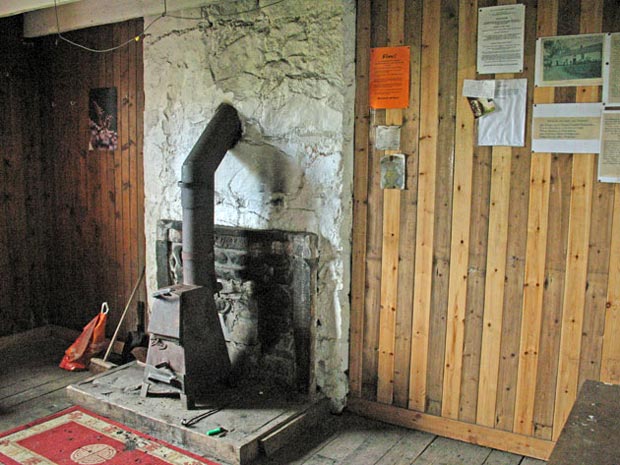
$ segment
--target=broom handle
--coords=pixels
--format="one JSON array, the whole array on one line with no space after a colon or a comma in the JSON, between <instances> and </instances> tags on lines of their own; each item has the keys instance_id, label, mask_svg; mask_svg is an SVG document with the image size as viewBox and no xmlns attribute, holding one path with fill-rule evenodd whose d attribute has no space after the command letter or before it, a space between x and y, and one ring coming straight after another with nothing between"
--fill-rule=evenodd
<instances>
[{"instance_id":1,"label":"broom handle","mask_svg":"<svg viewBox=\"0 0 620 465\"><path fill-rule=\"evenodd\" d=\"M135 285L118 323L109 345L103 359L104 363L106 361L110 353L126 314L128 310L136 292L145 274L145 267L143 267L139 278Z\"/></svg>"}]
</instances>

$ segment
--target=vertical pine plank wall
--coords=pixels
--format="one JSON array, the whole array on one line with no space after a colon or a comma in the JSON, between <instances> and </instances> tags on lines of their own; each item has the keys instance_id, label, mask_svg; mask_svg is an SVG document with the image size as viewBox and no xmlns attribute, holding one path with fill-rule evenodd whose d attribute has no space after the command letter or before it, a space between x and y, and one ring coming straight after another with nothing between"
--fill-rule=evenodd
<instances>
[{"instance_id":1,"label":"vertical pine plank wall","mask_svg":"<svg viewBox=\"0 0 620 465\"><path fill-rule=\"evenodd\" d=\"M534 88L535 40L543 36L620 31L617 0L360 0L358 4L352 305L350 360L350 408L375 418L534 457L547 458L584 380L592 378L620 384L620 251L620 188L596 181L596 154L530 153L531 106L538 103L598 102L602 95L599 87ZM528 78L528 109L525 147L477 147L473 115L461 93L463 79ZM524 73L477 76L475 67L478 8L519 3L526 5ZM368 105L369 49L373 47L403 44L411 47L411 90L409 107L402 111L371 110ZM379 151L373 147L373 125L402 124L401 149L407 156L407 186L403 192L380 189Z\"/></svg>"},{"instance_id":2,"label":"vertical pine plank wall","mask_svg":"<svg viewBox=\"0 0 620 465\"><path fill-rule=\"evenodd\" d=\"M51 322L78 329L95 315L103 301L108 301L110 308L107 330L112 334L145 261L143 164L142 149L143 88L142 43L133 41L127 46L110 53L94 53L79 49L50 36L34 41L38 58L43 121L41 146L49 169L46 174L50 192L49 202L52 215L48 226L47 243L50 259L49 271L51 291L48 296ZM118 99L117 106L118 149L113 151L89 151L88 108L89 89L116 86ZM133 38L143 30L142 19L67 33L72 40L95 49L107 48ZM134 329L136 324L136 300L145 300L144 282L123 325L122 337L125 331Z\"/></svg>"},{"instance_id":3,"label":"vertical pine plank wall","mask_svg":"<svg viewBox=\"0 0 620 465\"><path fill-rule=\"evenodd\" d=\"M41 133L39 89L37 75L38 66L33 47L22 40L22 19L18 16L0 19L0 115L0 281L2 288L0 299L0 337L28 330L48 322L47 295L49 291L49 281L46 271L48 264L47 258L46 227L49 223L49 184L46 176L49 164L40 147Z\"/></svg>"}]
</instances>

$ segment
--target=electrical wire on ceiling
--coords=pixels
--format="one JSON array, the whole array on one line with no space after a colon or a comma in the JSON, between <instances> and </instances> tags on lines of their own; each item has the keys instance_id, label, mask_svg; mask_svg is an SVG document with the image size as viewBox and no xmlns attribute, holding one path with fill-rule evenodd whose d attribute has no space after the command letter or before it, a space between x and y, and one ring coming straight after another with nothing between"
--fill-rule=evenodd
<instances>
[{"instance_id":1,"label":"electrical wire on ceiling","mask_svg":"<svg viewBox=\"0 0 620 465\"><path fill-rule=\"evenodd\" d=\"M87 51L95 53L108 53L122 48L134 42L138 42L144 38L149 28L158 21L165 17L188 20L205 20L201 17L189 17L174 15L167 14L167 0L163 0L164 8L163 12L148 24L141 33L116 46L102 49L95 49L76 42L66 37L61 33L58 8L57 0L54 0L54 4L57 32L58 38L74 46ZM229 17L259 11L272 6L282 3L287 0L277 0L270 3L255 8L228 14L221 14L220 17ZM224 3L226 0L222 0L212 4Z\"/></svg>"}]
</instances>

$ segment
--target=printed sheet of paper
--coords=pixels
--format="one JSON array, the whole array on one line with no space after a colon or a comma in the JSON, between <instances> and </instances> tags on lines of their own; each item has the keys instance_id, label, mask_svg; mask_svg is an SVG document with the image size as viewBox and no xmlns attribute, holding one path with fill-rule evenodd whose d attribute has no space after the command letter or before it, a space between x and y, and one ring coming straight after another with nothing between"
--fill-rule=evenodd
<instances>
[{"instance_id":1,"label":"printed sheet of paper","mask_svg":"<svg viewBox=\"0 0 620 465\"><path fill-rule=\"evenodd\" d=\"M463 84L462 96L467 97L480 98L493 99L495 95L496 81L494 80L476 80L464 79Z\"/></svg>"},{"instance_id":2,"label":"printed sheet of paper","mask_svg":"<svg viewBox=\"0 0 620 465\"><path fill-rule=\"evenodd\" d=\"M516 146L521 147L525 145L525 133L527 90L527 79L514 79L510 80L497 80L494 99L495 111L483 117L478 119L478 146Z\"/></svg>"},{"instance_id":3,"label":"printed sheet of paper","mask_svg":"<svg viewBox=\"0 0 620 465\"><path fill-rule=\"evenodd\" d=\"M410 46L402 46L400 47L379 47L371 49L369 82L369 99L370 107L374 109L386 109L407 108L409 104L410 66Z\"/></svg>"},{"instance_id":4,"label":"printed sheet of paper","mask_svg":"<svg viewBox=\"0 0 620 465\"><path fill-rule=\"evenodd\" d=\"M606 40L605 53L606 59L604 64L603 77L603 103L607 106L616 106L620 107L620 33L606 34Z\"/></svg>"},{"instance_id":5,"label":"printed sheet of paper","mask_svg":"<svg viewBox=\"0 0 620 465\"><path fill-rule=\"evenodd\" d=\"M400 142L401 126L377 126L375 136L375 148L378 150L389 150L396 151L400 149Z\"/></svg>"},{"instance_id":6,"label":"printed sheet of paper","mask_svg":"<svg viewBox=\"0 0 620 465\"><path fill-rule=\"evenodd\" d=\"M523 72L525 11L525 5L520 4L479 8L478 25L477 72L481 74L506 73L518 73Z\"/></svg>"},{"instance_id":7,"label":"printed sheet of paper","mask_svg":"<svg viewBox=\"0 0 620 465\"><path fill-rule=\"evenodd\" d=\"M600 128L603 105L599 103L571 103L569 104L535 104L533 110L532 133L532 151L548 153L600 153Z\"/></svg>"},{"instance_id":8,"label":"printed sheet of paper","mask_svg":"<svg viewBox=\"0 0 620 465\"><path fill-rule=\"evenodd\" d=\"M599 156L598 173L598 180L602 182L616 183L620 183L620 111L603 111L601 127L601 151Z\"/></svg>"}]
</instances>

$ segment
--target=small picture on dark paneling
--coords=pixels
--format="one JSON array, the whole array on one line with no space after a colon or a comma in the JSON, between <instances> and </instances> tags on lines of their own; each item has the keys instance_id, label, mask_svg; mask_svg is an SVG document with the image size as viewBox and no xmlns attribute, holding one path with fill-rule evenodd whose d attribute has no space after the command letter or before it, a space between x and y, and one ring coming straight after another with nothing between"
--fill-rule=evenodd
<instances>
[{"instance_id":1,"label":"small picture on dark paneling","mask_svg":"<svg viewBox=\"0 0 620 465\"><path fill-rule=\"evenodd\" d=\"M118 146L117 117L117 90L114 86L109 88L101 88L91 89L89 93L89 129L90 133L89 150L116 150Z\"/></svg>"}]
</instances>

